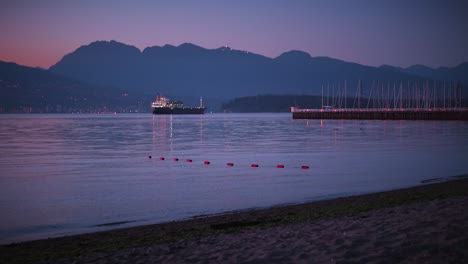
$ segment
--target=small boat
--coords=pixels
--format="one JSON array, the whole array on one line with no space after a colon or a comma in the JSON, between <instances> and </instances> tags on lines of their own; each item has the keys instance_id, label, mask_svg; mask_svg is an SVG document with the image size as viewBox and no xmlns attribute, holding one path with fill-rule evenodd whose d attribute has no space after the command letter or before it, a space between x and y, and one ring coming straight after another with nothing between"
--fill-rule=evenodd
<instances>
[{"instance_id":1,"label":"small boat","mask_svg":"<svg viewBox=\"0 0 468 264\"><path fill-rule=\"evenodd\" d=\"M156 101L152 102L151 106L153 109L153 114L159 115L162 114L203 114L206 109L203 105L202 96L200 99L200 106L196 107L187 107L180 101L171 101L167 98L157 95Z\"/></svg>"}]
</instances>

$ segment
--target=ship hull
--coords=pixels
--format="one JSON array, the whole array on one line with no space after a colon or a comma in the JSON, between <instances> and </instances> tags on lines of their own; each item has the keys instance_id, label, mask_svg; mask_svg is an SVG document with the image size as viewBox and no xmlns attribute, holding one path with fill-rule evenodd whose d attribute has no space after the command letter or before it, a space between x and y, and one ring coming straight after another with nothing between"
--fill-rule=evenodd
<instances>
[{"instance_id":1,"label":"ship hull","mask_svg":"<svg viewBox=\"0 0 468 264\"><path fill-rule=\"evenodd\" d=\"M156 107L158 108L153 108L153 114L158 115L178 114L184 115L197 114L203 114L206 109L205 107L188 107L180 108L160 107Z\"/></svg>"}]
</instances>

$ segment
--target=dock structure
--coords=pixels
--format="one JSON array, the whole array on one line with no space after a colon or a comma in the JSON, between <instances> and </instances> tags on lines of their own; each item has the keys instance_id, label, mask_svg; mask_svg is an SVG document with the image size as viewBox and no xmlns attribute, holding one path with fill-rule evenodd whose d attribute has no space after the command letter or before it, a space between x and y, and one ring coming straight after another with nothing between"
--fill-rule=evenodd
<instances>
[{"instance_id":1,"label":"dock structure","mask_svg":"<svg viewBox=\"0 0 468 264\"><path fill-rule=\"evenodd\" d=\"M460 82L454 83L438 83L434 81L431 86L429 80L424 84L412 83L408 82L405 88L402 81L397 87L397 84L389 84L385 85L380 82L373 82L368 91L367 95L363 96L362 82L358 80L354 101L349 97L347 89L347 81L345 81L343 86L338 85L336 88L332 85L330 94L330 86L328 85L325 92L322 85L322 91L321 108L306 109L302 109L297 106L292 106L291 109L293 119L350 119L383 120L463 120L468 121L468 113L466 89L462 86ZM348 108L349 104L353 107Z\"/></svg>"},{"instance_id":2,"label":"dock structure","mask_svg":"<svg viewBox=\"0 0 468 264\"><path fill-rule=\"evenodd\" d=\"M468 108L446 109L366 109L299 109L295 107L292 107L292 115L293 119L350 119L373 120L463 120L468 121Z\"/></svg>"}]
</instances>

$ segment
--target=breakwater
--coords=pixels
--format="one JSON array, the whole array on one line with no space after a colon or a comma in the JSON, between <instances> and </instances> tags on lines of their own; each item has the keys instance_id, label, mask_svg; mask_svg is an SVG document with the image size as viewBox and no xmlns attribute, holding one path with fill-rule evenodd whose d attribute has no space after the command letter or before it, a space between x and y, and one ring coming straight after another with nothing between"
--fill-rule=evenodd
<instances>
[{"instance_id":1,"label":"breakwater","mask_svg":"<svg viewBox=\"0 0 468 264\"><path fill-rule=\"evenodd\" d=\"M375 109L304 109L292 108L292 115L293 119L350 119L373 120L464 120L468 121L468 108L446 109L380 109L382 108Z\"/></svg>"}]
</instances>

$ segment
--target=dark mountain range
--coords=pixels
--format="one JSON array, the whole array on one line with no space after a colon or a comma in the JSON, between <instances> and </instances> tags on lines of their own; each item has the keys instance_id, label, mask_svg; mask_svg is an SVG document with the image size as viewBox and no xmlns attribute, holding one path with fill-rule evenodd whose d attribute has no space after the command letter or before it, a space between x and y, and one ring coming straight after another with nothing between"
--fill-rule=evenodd
<instances>
[{"instance_id":1,"label":"dark mountain range","mask_svg":"<svg viewBox=\"0 0 468 264\"><path fill-rule=\"evenodd\" d=\"M468 82L468 62L464 62L455 67L451 68L445 67L433 68L422 65L415 65L405 68L396 67L387 65L383 65L378 68L386 69L413 75L433 80L442 81L459 81L466 85Z\"/></svg>"},{"instance_id":2,"label":"dark mountain range","mask_svg":"<svg viewBox=\"0 0 468 264\"><path fill-rule=\"evenodd\" d=\"M42 113L65 112L87 112L126 111L142 109L148 110L149 101L144 105L140 97L133 95L125 95L118 89L114 87L104 87L91 85L52 73L46 70L17 65L13 63L0 62L0 112L25 112Z\"/></svg>"},{"instance_id":3,"label":"dark mountain range","mask_svg":"<svg viewBox=\"0 0 468 264\"><path fill-rule=\"evenodd\" d=\"M236 50L226 47L215 49L207 49L188 43L176 47L170 45L149 47L140 52L137 48L114 41L98 41L79 48L66 56L50 68L52 72L89 83L99 85L112 85L128 92L138 92L151 97L158 93L178 99L183 96L189 104L197 103L199 96L203 96L208 105L215 105L222 101L236 97L263 94L299 94L320 95L322 85L342 83L347 80L348 95L353 96L359 79L365 92L375 80L383 83L422 82L427 79L434 79L428 74L417 74L390 66L372 67L325 57L313 57L303 51L292 51L286 52L276 58L270 58L245 51ZM456 70L468 72L465 67ZM454 78L463 76L454 75Z\"/></svg>"},{"instance_id":4,"label":"dark mountain range","mask_svg":"<svg viewBox=\"0 0 468 264\"><path fill-rule=\"evenodd\" d=\"M424 84L427 80L454 81L461 80L465 86L468 82L468 62L453 68L433 68L417 65L404 69L391 66L372 67L325 57L313 57L308 53L293 50L282 54L276 58L270 58L245 51L235 50L226 46L216 49L207 49L188 43L176 47L170 45L149 47L141 51L135 47L114 41L98 41L81 47L65 56L48 70L20 66L13 63L0 62L0 88L2 93L0 111L15 112L44 112L101 111L149 111L149 102L159 93L172 99L184 101L187 105L197 105L200 96L204 97L205 105L209 106L209 111L218 111L223 103L237 97L265 94L280 95L285 94L320 95L323 85L326 94L331 95L339 91L343 97L345 79L347 86L347 97L356 96L356 89L359 79L361 84L361 91L363 95L370 91L376 82L388 85L406 83Z\"/></svg>"}]
</instances>

